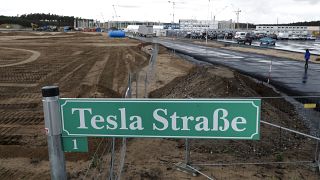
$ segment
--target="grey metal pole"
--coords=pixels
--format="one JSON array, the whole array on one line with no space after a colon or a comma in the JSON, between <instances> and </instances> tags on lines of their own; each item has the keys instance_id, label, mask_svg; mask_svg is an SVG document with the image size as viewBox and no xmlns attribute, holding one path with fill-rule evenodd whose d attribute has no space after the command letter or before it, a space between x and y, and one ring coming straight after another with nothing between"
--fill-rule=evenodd
<instances>
[{"instance_id":1,"label":"grey metal pole","mask_svg":"<svg viewBox=\"0 0 320 180\"><path fill-rule=\"evenodd\" d=\"M114 167L115 150L115 139L113 136L112 140L112 144L111 155L110 167L109 174L109 178L107 179L112 180L114 179L113 171Z\"/></svg>"},{"instance_id":2,"label":"grey metal pole","mask_svg":"<svg viewBox=\"0 0 320 180\"><path fill-rule=\"evenodd\" d=\"M139 76L139 72L140 71L136 72L136 98L138 98L138 88Z\"/></svg>"},{"instance_id":3,"label":"grey metal pole","mask_svg":"<svg viewBox=\"0 0 320 180\"><path fill-rule=\"evenodd\" d=\"M186 152L185 157L185 161L186 165L190 165L190 150L189 141L186 137L185 142L185 154Z\"/></svg>"},{"instance_id":4,"label":"grey metal pole","mask_svg":"<svg viewBox=\"0 0 320 180\"><path fill-rule=\"evenodd\" d=\"M59 88L56 86L47 86L42 88L42 92L43 100L42 98L44 112L45 126L46 133L47 137L49 157L50 162L51 174L51 180L66 180L67 178L65 163L64 153L62 148L61 135L61 119L59 101Z\"/></svg>"}]
</instances>

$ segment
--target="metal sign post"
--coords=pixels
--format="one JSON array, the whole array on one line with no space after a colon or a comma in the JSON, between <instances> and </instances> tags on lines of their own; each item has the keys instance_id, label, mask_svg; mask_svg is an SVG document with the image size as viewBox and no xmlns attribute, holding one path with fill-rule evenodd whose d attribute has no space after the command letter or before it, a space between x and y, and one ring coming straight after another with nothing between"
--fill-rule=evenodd
<instances>
[{"instance_id":1,"label":"metal sign post","mask_svg":"<svg viewBox=\"0 0 320 180\"><path fill-rule=\"evenodd\" d=\"M191 167L190 156L190 143L188 138L186 138L185 141L185 162L183 163L184 162L179 162L175 164L177 168L177 170L190 174L194 175L192 176L197 176L199 173L200 168L198 167Z\"/></svg>"},{"instance_id":2,"label":"metal sign post","mask_svg":"<svg viewBox=\"0 0 320 180\"><path fill-rule=\"evenodd\" d=\"M187 137L185 140L185 163L186 165L190 165L190 150L189 141Z\"/></svg>"},{"instance_id":3,"label":"metal sign post","mask_svg":"<svg viewBox=\"0 0 320 180\"><path fill-rule=\"evenodd\" d=\"M45 124L45 130L47 137L49 156L51 171L51 179L56 180L63 180L67 179L64 154L61 141L61 118L59 100L59 88L56 86L47 86L42 88L43 104Z\"/></svg>"}]
</instances>

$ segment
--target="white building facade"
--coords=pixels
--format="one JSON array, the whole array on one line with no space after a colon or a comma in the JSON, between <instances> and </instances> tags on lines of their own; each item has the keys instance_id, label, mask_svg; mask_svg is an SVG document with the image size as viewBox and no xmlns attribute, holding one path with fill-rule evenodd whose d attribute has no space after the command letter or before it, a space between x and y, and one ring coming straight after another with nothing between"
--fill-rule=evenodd
<instances>
[{"instance_id":1,"label":"white building facade","mask_svg":"<svg viewBox=\"0 0 320 180\"><path fill-rule=\"evenodd\" d=\"M87 19L75 18L74 21L74 28L77 29L93 28L94 28L99 24L101 23L99 21L95 21L92 19Z\"/></svg>"},{"instance_id":2,"label":"white building facade","mask_svg":"<svg viewBox=\"0 0 320 180\"><path fill-rule=\"evenodd\" d=\"M256 26L256 31L265 33L270 34L288 33L288 34L292 35L305 36L309 35L314 34L315 31L319 31L320 29L320 27L318 26Z\"/></svg>"},{"instance_id":3,"label":"white building facade","mask_svg":"<svg viewBox=\"0 0 320 180\"><path fill-rule=\"evenodd\" d=\"M235 22L234 24L231 18L229 21L219 21L218 24L218 29L223 30L228 30L235 29Z\"/></svg>"},{"instance_id":4,"label":"white building facade","mask_svg":"<svg viewBox=\"0 0 320 180\"><path fill-rule=\"evenodd\" d=\"M179 22L180 26L180 30L185 31L203 31L201 32L211 29L218 29L218 23L217 21L209 20L204 20L186 19L180 19Z\"/></svg>"}]
</instances>

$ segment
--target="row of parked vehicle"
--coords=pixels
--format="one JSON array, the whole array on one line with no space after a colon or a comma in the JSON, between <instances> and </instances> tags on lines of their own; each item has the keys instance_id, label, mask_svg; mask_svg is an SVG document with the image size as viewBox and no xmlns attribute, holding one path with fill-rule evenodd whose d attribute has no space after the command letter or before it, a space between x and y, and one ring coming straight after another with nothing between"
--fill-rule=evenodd
<instances>
[{"instance_id":1,"label":"row of parked vehicle","mask_svg":"<svg viewBox=\"0 0 320 180\"><path fill-rule=\"evenodd\" d=\"M185 37L185 38L194 39L201 39L205 40L207 38L210 40L223 39L227 39L236 41L239 44L247 44L251 45L254 40L258 40L262 46L274 46L276 43L277 36L275 35L268 35L268 36L264 34L255 34L247 32L236 32L235 34L231 32L222 32L208 31L208 37L206 33L207 32L195 32L187 33Z\"/></svg>"},{"instance_id":2,"label":"row of parked vehicle","mask_svg":"<svg viewBox=\"0 0 320 180\"><path fill-rule=\"evenodd\" d=\"M303 35L297 36L299 35L290 35L287 33L271 34L252 32L235 32L237 33L229 32L207 31L209 32L188 32L185 36L186 38L193 39L203 39L205 40L207 38L211 40L222 39L227 39L231 40L231 39L239 44L247 44L251 45L253 41L260 42L260 46L275 46L278 39L279 40L316 40L316 37L309 35L301 36Z\"/></svg>"},{"instance_id":3,"label":"row of parked vehicle","mask_svg":"<svg viewBox=\"0 0 320 180\"><path fill-rule=\"evenodd\" d=\"M233 39L234 34L230 32L225 33L221 32L218 33L214 31L208 31L208 35L207 37L207 32L195 32L187 33L185 37L185 38L198 39L205 39L207 38L211 40L222 39Z\"/></svg>"},{"instance_id":4,"label":"row of parked vehicle","mask_svg":"<svg viewBox=\"0 0 320 180\"><path fill-rule=\"evenodd\" d=\"M243 44L247 44L251 45L253 40L259 40L261 46L275 46L277 37L271 36L262 36L258 34L253 34L246 32L236 32L234 39L238 44L242 43Z\"/></svg>"}]
</instances>

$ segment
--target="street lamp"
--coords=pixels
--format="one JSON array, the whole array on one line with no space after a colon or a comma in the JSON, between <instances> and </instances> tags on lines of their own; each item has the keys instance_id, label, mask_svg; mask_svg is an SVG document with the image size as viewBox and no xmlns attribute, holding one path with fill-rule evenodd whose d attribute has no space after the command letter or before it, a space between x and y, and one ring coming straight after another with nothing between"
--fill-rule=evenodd
<instances>
[{"instance_id":1,"label":"street lamp","mask_svg":"<svg viewBox=\"0 0 320 180\"><path fill-rule=\"evenodd\" d=\"M172 19L173 17L172 22L173 25L174 21L174 10L176 2L172 1L168 1L168 3L172 3L172 11L173 9L172 17L173 15Z\"/></svg>"},{"instance_id":2,"label":"street lamp","mask_svg":"<svg viewBox=\"0 0 320 180\"><path fill-rule=\"evenodd\" d=\"M210 0L208 0L208 7L207 18L207 22L208 24L206 28L206 45L208 42L208 29L210 25L209 21L210 23L209 18L209 14L210 4Z\"/></svg>"}]
</instances>

